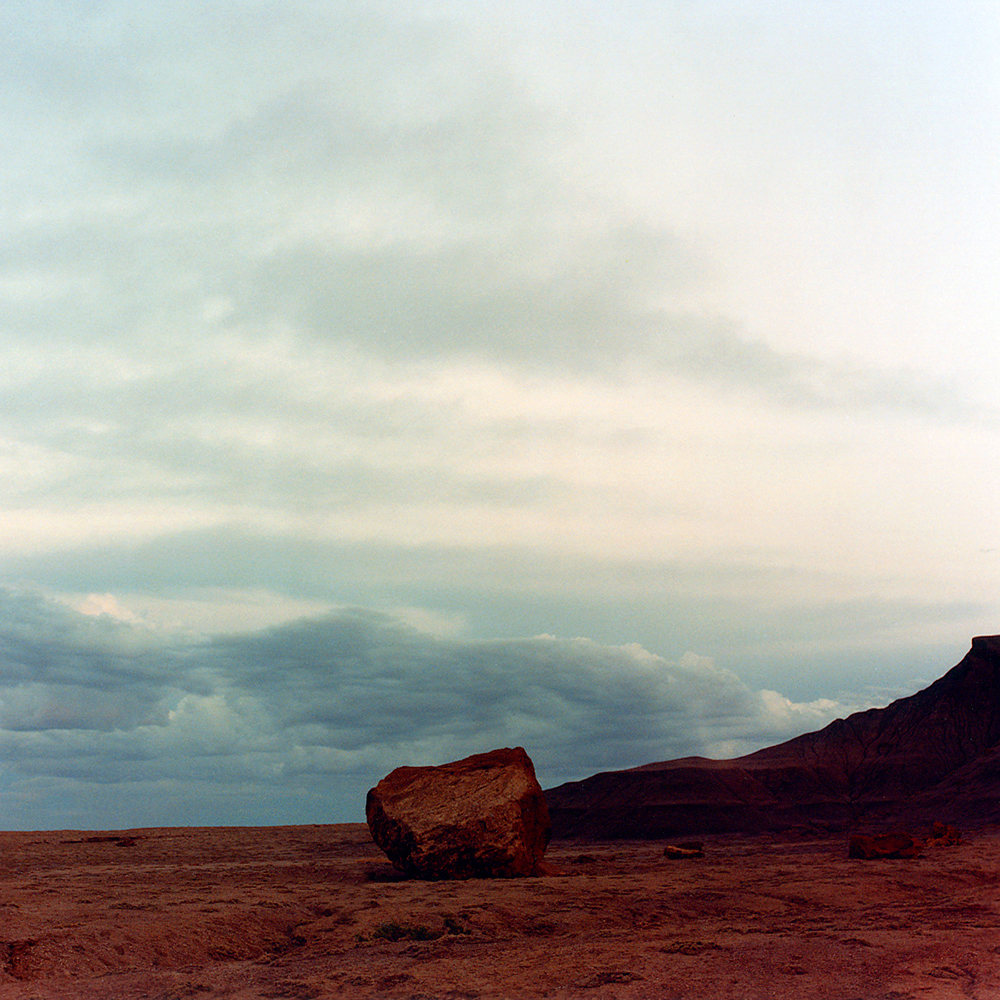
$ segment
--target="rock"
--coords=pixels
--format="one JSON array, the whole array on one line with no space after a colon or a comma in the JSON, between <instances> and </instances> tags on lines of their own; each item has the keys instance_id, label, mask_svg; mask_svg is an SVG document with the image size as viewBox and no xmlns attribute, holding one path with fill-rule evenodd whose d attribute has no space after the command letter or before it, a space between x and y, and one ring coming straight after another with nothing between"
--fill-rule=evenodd
<instances>
[{"instance_id":1,"label":"rock","mask_svg":"<svg viewBox=\"0 0 1000 1000\"><path fill-rule=\"evenodd\" d=\"M927 846L931 847L946 846L953 846L962 843L962 835L954 826L937 821L932 824L930 836L927 841Z\"/></svg>"},{"instance_id":2,"label":"rock","mask_svg":"<svg viewBox=\"0 0 1000 1000\"><path fill-rule=\"evenodd\" d=\"M498 749L439 766L396 768L367 793L366 816L372 837L397 869L408 875L425 878L515 877L541 875L551 871L542 860L551 832L545 796L535 776L533 765L523 747Z\"/></svg>"},{"instance_id":3,"label":"rock","mask_svg":"<svg viewBox=\"0 0 1000 1000\"><path fill-rule=\"evenodd\" d=\"M669 859L687 859L700 858L704 857L704 852L700 842L691 842L686 844L670 845L666 845L663 849L663 856Z\"/></svg>"},{"instance_id":4,"label":"rock","mask_svg":"<svg viewBox=\"0 0 1000 1000\"><path fill-rule=\"evenodd\" d=\"M851 837L848 854L849 858L869 860L878 859L894 859L913 858L919 856L923 850L923 845L908 834L899 832L872 836L856 835Z\"/></svg>"},{"instance_id":5,"label":"rock","mask_svg":"<svg viewBox=\"0 0 1000 1000\"><path fill-rule=\"evenodd\" d=\"M610 839L671 839L683 834L779 832L790 829L842 832L861 822L886 827L938 821L975 825L1000 822L1000 636L976 637L965 659L926 689L883 708L853 714L820 730L730 761L691 757L599 774L546 791L554 837Z\"/></svg>"}]
</instances>

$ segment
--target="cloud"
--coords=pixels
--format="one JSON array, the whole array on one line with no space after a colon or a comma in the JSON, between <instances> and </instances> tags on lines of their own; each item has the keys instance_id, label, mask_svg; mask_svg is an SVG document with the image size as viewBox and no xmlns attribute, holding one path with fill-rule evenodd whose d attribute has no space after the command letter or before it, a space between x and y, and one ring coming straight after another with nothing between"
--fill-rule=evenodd
<instances>
[{"instance_id":1,"label":"cloud","mask_svg":"<svg viewBox=\"0 0 1000 1000\"><path fill-rule=\"evenodd\" d=\"M108 731L161 722L163 689L171 680L161 643L140 628L126 626L107 615L96 617L78 614L29 592L6 590L2 592L3 627L0 631L0 723L6 730L36 732L53 730ZM192 676L186 683L199 687Z\"/></svg>"},{"instance_id":2,"label":"cloud","mask_svg":"<svg viewBox=\"0 0 1000 1000\"><path fill-rule=\"evenodd\" d=\"M653 367L711 384L725 392L744 387L790 406L870 407L971 418L955 388L915 372L870 370L775 350L741 327L739 318L707 316L680 306L685 291L716 280L710 251L661 222L641 215L585 180L570 155L575 125L544 106L497 54L490 55L452 23L397 11L363 16L349 4L328 11L268 4L190 10L177 36L142 18L116 30L95 14L80 13L63 82L30 80L36 114L61 136L75 167L75 184L49 191L6 232L0 267L15 338L74 344L70 362L21 382L19 396L44 404L106 429L109 446L133 430L133 401L182 407L244 410L248 399L273 396L250 365L228 369L229 355L248 356L282 336L321 366L350 364L345 347L365 357L408 362L475 357L491 364L615 375ZM94 65L139 79L139 87L93 75ZM66 100L78 107L84 128L65 116ZM195 57L200 68L196 79L184 69Z\"/></svg>"},{"instance_id":3,"label":"cloud","mask_svg":"<svg viewBox=\"0 0 1000 1000\"><path fill-rule=\"evenodd\" d=\"M637 646L609 646L583 639L470 640L420 631L395 617L356 607L253 632L197 640L154 636L140 626L106 615L88 616L29 594L4 591L0 688L0 746L15 783L46 781L107 785L171 781L181 790L215 782L230 796L239 787L251 816L253 795L268 801L302 788L322 797L325 789L350 787L353 801L326 801L330 821L355 819L368 784L396 765L438 763L499 745L525 745L546 783L681 755L744 752L830 721L846 706L830 700L799 707L774 692L753 693L737 676L692 653L672 663ZM58 803L45 802L46 822L57 822Z\"/></svg>"},{"instance_id":4,"label":"cloud","mask_svg":"<svg viewBox=\"0 0 1000 1000\"><path fill-rule=\"evenodd\" d=\"M993 416L966 403L959 386L903 367L886 371L777 349L732 318L685 307L691 290L707 301L719 273L710 247L596 185L574 153L576 123L549 108L499 55L452 23L401 12L266 4L187 8L167 29L152 14L122 19L81 6L67 33L63 76L39 79L30 59L6 68L41 135L51 136L66 169L23 171L12 182L0 256L0 304L8 317L0 382L0 491L10 501L0 531L11 578L47 583L53 571L72 592L125 588L159 593L175 574L190 588L267 588L349 603L355 588L329 590L310 553L338 542L380 565L390 549L409 567L414 553L466 552L450 564L463 573L515 548L582 555L652 551L660 568L703 544L702 564L726 563L719 551L746 544L743 528L757 516L751 561L803 565L824 532L809 522L791 544L783 537L827 502L868 512L857 470L875 465L861 415L910 427L896 454L927 450L926 423L991 423ZM401 593L396 603L437 608L433 576L417 569L427 590ZM3 12L42 48L32 14ZM74 581L52 561L81 570ZM846 413L856 429L835 426Z\"/></svg>"}]
</instances>

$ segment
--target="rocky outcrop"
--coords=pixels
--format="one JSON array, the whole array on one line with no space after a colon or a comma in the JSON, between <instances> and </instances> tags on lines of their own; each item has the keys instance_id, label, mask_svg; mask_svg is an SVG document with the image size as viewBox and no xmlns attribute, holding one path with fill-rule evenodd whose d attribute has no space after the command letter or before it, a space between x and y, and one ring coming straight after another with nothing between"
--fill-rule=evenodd
<instances>
[{"instance_id":1,"label":"rocky outcrop","mask_svg":"<svg viewBox=\"0 0 1000 1000\"><path fill-rule=\"evenodd\" d=\"M781 831L792 828L837 831L859 824L887 825L933 818L968 825L1000 821L1000 636L974 638L968 655L943 677L913 696L833 722L824 729L734 760L718 761L696 757L651 764L628 770L604 773L546 791L555 836L598 838L667 838L680 834Z\"/></svg>"},{"instance_id":2,"label":"rocky outcrop","mask_svg":"<svg viewBox=\"0 0 1000 1000\"><path fill-rule=\"evenodd\" d=\"M962 837L961 832L951 825L943 823L939 821L935 821L932 826L930 836L926 842L928 847L948 847L957 845L962 843Z\"/></svg>"},{"instance_id":3,"label":"rocky outcrop","mask_svg":"<svg viewBox=\"0 0 1000 1000\"><path fill-rule=\"evenodd\" d=\"M399 870L410 876L427 878L512 877L537 875L544 872L543 855L550 838L550 823L544 794L536 779L533 764L522 747L500 749L439 766L396 768L367 793L366 816L373 839Z\"/></svg>"},{"instance_id":4,"label":"rocky outcrop","mask_svg":"<svg viewBox=\"0 0 1000 1000\"><path fill-rule=\"evenodd\" d=\"M878 859L906 859L918 857L924 851L921 843L908 834L900 832L878 835L856 835L850 838L848 856L853 859L873 860Z\"/></svg>"}]
</instances>

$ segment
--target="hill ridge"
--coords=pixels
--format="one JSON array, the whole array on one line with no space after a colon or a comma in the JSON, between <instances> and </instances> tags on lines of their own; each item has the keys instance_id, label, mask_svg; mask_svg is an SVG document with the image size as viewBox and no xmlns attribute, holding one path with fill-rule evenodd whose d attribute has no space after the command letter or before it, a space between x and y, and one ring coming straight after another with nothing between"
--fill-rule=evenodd
<instances>
[{"instance_id":1,"label":"hill ridge","mask_svg":"<svg viewBox=\"0 0 1000 1000\"><path fill-rule=\"evenodd\" d=\"M729 761L689 757L603 773L546 791L554 836L599 838L658 837L686 834L798 829L823 831L930 818L975 825L1000 821L1000 636L976 636L962 661L926 688L881 708L868 709L834 721L822 729Z\"/></svg>"}]
</instances>

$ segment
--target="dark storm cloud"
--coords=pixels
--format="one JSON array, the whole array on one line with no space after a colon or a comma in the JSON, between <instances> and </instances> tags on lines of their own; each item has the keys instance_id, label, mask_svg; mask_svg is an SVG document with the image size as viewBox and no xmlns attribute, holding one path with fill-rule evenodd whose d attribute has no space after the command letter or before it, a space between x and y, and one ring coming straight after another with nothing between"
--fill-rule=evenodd
<instances>
[{"instance_id":1,"label":"dark storm cloud","mask_svg":"<svg viewBox=\"0 0 1000 1000\"><path fill-rule=\"evenodd\" d=\"M246 588L324 602L330 596L371 608L424 608L463 624L473 635L536 635L558 627L561 636L584 635L607 647L636 641L646 649L679 653L694 649L720 663L738 664L741 677L756 687L777 687L795 699L808 700L858 682L846 680L847 667L875 688L894 690L919 678L929 680L956 655L954 643L920 639L923 629L942 627L962 633L964 624L988 615L987 604L956 600L925 601L867 595L811 600L807 596L833 585L823 574L745 560L600 558L508 546L475 547L398 545L376 542L325 542L292 534L274 536L229 527L172 534L143 544L98 546L40 554L10 561L11 572L61 591L134 590L167 598L211 593L213 588ZM298 633L278 632L270 640L305 641ZM913 630L910 642L891 637L901 629Z\"/></svg>"},{"instance_id":2,"label":"dark storm cloud","mask_svg":"<svg viewBox=\"0 0 1000 1000\"><path fill-rule=\"evenodd\" d=\"M387 615L353 608L248 634L164 643L137 626L78 613L29 595L5 592L0 630L0 739L8 769L25 780L46 778L106 784L169 780L182 784L213 781L224 787L249 782L271 790L356 774L359 787L400 763L434 763L501 745L525 745L547 780L715 749L746 750L830 716L835 704L775 707L733 675L696 656L671 663L636 646L612 647L581 639L466 640L431 636Z\"/></svg>"},{"instance_id":3,"label":"dark storm cloud","mask_svg":"<svg viewBox=\"0 0 1000 1000\"><path fill-rule=\"evenodd\" d=\"M87 617L26 591L0 590L0 724L7 730L111 730L165 722L164 688L173 684L168 651L153 637L104 617ZM181 682L193 690L205 690L192 676Z\"/></svg>"}]
</instances>

